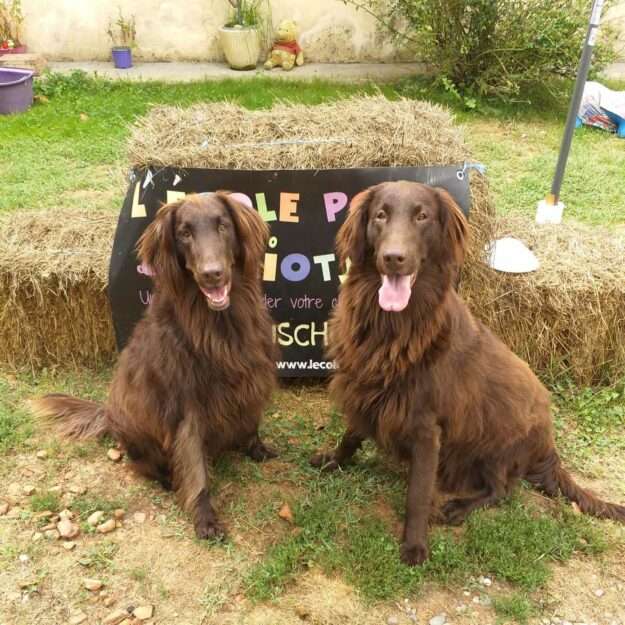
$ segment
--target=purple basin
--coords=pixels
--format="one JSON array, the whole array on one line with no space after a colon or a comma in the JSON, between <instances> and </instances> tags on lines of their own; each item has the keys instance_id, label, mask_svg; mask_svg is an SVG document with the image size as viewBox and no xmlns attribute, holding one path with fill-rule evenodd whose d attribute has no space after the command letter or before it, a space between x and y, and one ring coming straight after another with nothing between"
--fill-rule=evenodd
<instances>
[{"instance_id":1,"label":"purple basin","mask_svg":"<svg viewBox=\"0 0 625 625\"><path fill-rule=\"evenodd\" d=\"M0 68L0 114L7 114L23 112L31 106L33 101L33 71L29 70L13 68Z\"/></svg>"}]
</instances>

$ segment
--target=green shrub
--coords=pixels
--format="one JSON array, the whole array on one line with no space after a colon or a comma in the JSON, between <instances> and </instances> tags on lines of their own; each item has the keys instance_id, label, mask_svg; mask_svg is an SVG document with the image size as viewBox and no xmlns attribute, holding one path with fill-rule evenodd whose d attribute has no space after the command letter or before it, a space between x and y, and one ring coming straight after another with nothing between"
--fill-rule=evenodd
<instances>
[{"instance_id":1,"label":"green shrub","mask_svg":"<svg viewBox=\"0 0 625 625\"><path fill-rule=\"evenodd\" d=\"M547 84L555 78L573 78L576 73L589 19L590 3L583 0L347 0L346 2L372 12L393 34L414 46L417 57L435 69L442 85L459 96L494 96L507 100L516 99L528 85ZM614 32L603 24L601 41L595 46L594 69L599 70L614 59Z\"/></svg>"}]
</instances>

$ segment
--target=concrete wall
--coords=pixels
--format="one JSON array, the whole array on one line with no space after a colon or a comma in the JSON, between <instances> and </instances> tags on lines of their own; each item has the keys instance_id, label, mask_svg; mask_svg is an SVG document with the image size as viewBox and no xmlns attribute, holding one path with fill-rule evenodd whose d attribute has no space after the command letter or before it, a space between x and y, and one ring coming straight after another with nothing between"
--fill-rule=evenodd
<instances>
[{"instance_id":1,"label":"concrete wall","mask_svg":"<svg viewBox=\"0 0 625 625\"><path fill-rule=\"evenodd\" d=\"M218 40L218 28L226 21L230 5L224 0L22 0L25 21L24 34L30 51L42 53L52 60L104 60L110 58L110 42L106 32L109 18L116 16L119 5L126 15L135 14L137 26L137 45L136 56L145 60L189 60L206 61L221 60L222 56ZM304 47L307 60L319 62L358 61L389 61L398 59L400 55L391 44L380 37L375 20L364 12L345 5L341 0L271 0L273 24L284 18L294 18L300 26L300 44Z\"/></svg>"},{"instance_id":2,"label":"concrete wall","mask_svg":"<svg viewBox=\"0 0 625 625\"><path fill-rule=\"evenodd\" d=\"M222 59L217 30L225 21L229 11L229 3L224 0L21 0L25 17L24 37L31 51L42 53L51 60L104 60L110 57L110 43L106 31L109 19L116 16L119 5L126 14L136 15L138 48L135 53L136 57L145 60L183 60L210 61ZM388 40L380 35L374 18L345 4L340 0L270 0L273 24L284 18L295 18L300 26L300 42L309 61L332 62L413 60L405 53L398 52ZM619 0L606 17L620 32L620 57L625 60L625 0Z\"/></svg>"},{"instance_id":3,"label":"concrete wall","mask_svg":"<svg viewBox=\"0 0 625 625\"><path fill-rule=\"evenodd\" d=\"M617 30L618 36L617 50L620 61L625 61L625 0L618 0L612 8L605 14L605 22L610 24L610 25Z\"/></svg>"}]
</instances>

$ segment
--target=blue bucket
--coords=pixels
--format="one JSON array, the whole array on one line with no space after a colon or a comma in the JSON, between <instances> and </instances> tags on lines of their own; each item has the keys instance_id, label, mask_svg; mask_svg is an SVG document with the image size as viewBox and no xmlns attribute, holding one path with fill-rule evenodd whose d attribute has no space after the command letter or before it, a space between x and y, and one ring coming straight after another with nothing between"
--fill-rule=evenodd
<instances>
[{"instance_id":1,"label":"blue bucket","mask_svg":"<svg viewBox=\"0 0 625 625\"><path fill-rule=\"evenodd\" d=\"M122 69L126 69L132 67L132 52L130 48L126 47L113 47L112 50L112 55L115 68Z\"/></svg>"},{"instance_id":2,"label":"blue bucket","mask_svg":"<svg viewBox=\"0 0 625 625\"><path fill-rule=\"evenodd\" d=\"M14 68L0 68L0 114L6 114L19 113L25 111L32 105L33 99L33 71Z\"/></svg>"}]
</instances>

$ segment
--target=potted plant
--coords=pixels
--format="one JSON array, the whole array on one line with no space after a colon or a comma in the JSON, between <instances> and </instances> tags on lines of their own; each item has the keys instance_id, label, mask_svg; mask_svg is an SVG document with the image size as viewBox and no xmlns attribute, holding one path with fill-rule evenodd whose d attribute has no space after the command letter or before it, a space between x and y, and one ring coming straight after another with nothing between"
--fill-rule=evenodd
<instances>
[{"instance_id":1,"label":"potted plant","mask_svg":"<svg viewBox=\"0 0 625 625\"><path fill-rule=\"evenodd\" d=\"M136 35L135 18L133 15L128 19L124 18L120 7L118 17L114 22L110 21L107 32L113 44L112 51L112 56L115 67L119 69L126 69L132 67L132 49L135 44Z\"/></svg>"},{"instance_id":2,"label":"potted plant","mask_svg":"<svg viewBox=\"0 0 625 625\"><path fill-rule=\"evenodd\" d=\"M21 10L21 0L0 0L0 54L21 53L25 53L27 48L21 42L21 29L24 19Z\"/></svg>"},{"instance_id":3,"label":"potted plant","mask_svg":"<svg viewBox=\"0 0 625 625\"><path fill-rule=\"evenodd\" d=\"M236 70L250 70L256 68L260 54L262 21L260 14L260 6L263 0L229 0L234 10L226 25L220 28L220 38L223 51L229 66Z\"/></svg>"}]
</instances>

